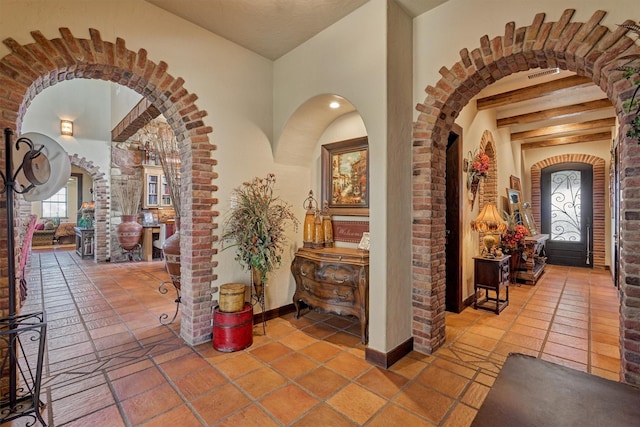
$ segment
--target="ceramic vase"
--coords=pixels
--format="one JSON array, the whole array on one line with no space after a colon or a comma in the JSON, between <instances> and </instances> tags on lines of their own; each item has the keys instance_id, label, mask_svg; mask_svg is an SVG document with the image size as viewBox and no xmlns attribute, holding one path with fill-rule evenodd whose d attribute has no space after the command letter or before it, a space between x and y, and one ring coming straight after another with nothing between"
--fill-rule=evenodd
<instances>
[{"instance_id":1,"label":"ceramic vase","mask_svg":"<svg viewBox=\"0 0 640 427\"><path fill-rule=\"evenodd\" d=\"M143 226L137 222L137 215L122 215L122 221L116 228L117 238L119 243L123 250L130 251L136 248L139 244L143 230Z\"/></svg>"}]
</instances>

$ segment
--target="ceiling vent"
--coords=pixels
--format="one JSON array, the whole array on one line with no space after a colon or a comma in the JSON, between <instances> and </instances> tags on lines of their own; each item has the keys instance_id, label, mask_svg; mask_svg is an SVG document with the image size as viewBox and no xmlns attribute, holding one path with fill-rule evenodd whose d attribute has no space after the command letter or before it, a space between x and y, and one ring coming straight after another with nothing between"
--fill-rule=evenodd
<instances>
[{"instance_id":1,"label":"ceiling vent","mask_svg":"<svg viewBox=\"0 0 640 427\"><path fill-rule=\"evenodd\" d=\"M528 75L528 79L533 79L545 76L554 74L558 74L561 70L558 68L552 68Z\"/></svg>"}]
</instances>

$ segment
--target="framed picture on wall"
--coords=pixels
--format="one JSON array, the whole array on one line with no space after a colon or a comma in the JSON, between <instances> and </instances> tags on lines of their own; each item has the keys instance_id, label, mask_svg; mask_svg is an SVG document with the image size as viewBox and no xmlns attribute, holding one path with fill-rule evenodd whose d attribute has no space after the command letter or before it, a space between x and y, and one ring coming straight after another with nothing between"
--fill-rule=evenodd
<instances>
[{"instance_id":1,"label":"framed picture on wall","mask_svg":"<svg viewBox=\"0 0 640 427\"><path fill-rule=\"evenodd\" d=\"M510 188L518 191L522 192L521 182L520 178L513 175L511 175L510 178Z\"/></svg>"},{"instance_id":2,"label":"framed picture on wall","mask_svg":"<svg viewBox=\"0 0 640 427\"><path fill-rule=\"evenodd\" d=\"M322 171L321 204L326 201L332 214L343 215L352 215L369 216L369 158L367 136L328 144L322 146Z\"/></svg>"}]
</instances>

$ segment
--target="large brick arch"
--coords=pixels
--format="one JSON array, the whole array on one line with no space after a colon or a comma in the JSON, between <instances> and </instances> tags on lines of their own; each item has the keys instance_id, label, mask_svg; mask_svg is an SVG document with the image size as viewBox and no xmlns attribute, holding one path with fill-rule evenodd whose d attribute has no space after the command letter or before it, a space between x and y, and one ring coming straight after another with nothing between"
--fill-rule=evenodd
<instances>
[{"instance_id":1,"label":"large brick arch","mask_svg":"<svg viewBox=\"0 0 640 427\"><path fill-rule=\"evenodd\" d=\"M618 138L621 142L621 191L637 190L628 195L636 200L624 199L621 205L621 213L624 244L620 252L620 279L622 294L621 320L622 330L622 360L624 381L640 385L640 320L640 309L632 302L627 304L629 296L640 295L640 260L628 253L640 247L640 233L625 233L625 230L640 229L639 190L640 169L632 165L640 163L640 152L635 142L627 141L624 136L629 128L630 117L623 112L622 103L632 95L631 84L618 72L612 72L613 62L620 55L640 53L640 49L624 28L619 27L613 30L599 24L607 12L597 10L587 22L570 22L575 10L566 10L557 22L545 22L545 13L536 14L531 25L517 28L514 22L506 23L504 34L491 39L486 35L480 39L480 46L470 51L466 48L460 51L460 60L452 66L440 68L441 78L436 85L426 87L426 100L415 108L420 112L413 131L413 169L412 268L413 332L415 349L430 354L445 342L444 306L445 272L444 224L445 214L445 165L447 137L460 111L481 89L510 74L535 68L559 67L590 78L604 91L615 106L620 123Z\"/></svg>"},{"instance_id":2,"label":"large brick arch","mask_svg":"<svg viewBox=\"0 0 640 427\"><path fill-rule=\"evenodd\" d=\"M543 168L557 164L570 162L575 163L584 163L592 165L593 169L593 193L592 197L593 203L593 268L601 269L605 268L605 194L606 177L605 176L605 160L596 156L583 154L565 154L567 155L554 156L543 160L531 166L531 201L534 217L538 224L541 224L541 172Z\"/></svg>"},{"instance_id":3,"label":"large brick arch","mask_svg":"<svg viewBox=\"0 0 640 427\"><path fill-rule=\"evenodd\" d=\"M166 118L181 145L182 211L180 234L185 237L181 241L181 272L182 294L181 335L190 345L210 340L211 298L211 282L215 280L212 241L216 238L211 218L218 215L211 210L216 201L213 197L216 160L209 154L216 148L209 140L208 134L213 130L202 121L207 112L199 109L195 103L198 97L184 88L184 79L170 76L166 62L156 63L148 59L145 48L134 52L127 49L123 39L117 38L115 43L102 40L99 30L89 29L90 39L76 38L68 28L60 28L61 38L48 39L39 31L31 32L34 42L23 46L10 37L2 42L12 51L0 60L0 127L11 128L19 133L24 114L34 97L47 87L66 80L81 78L111 81L130 88L146 97ZM3 228L0 232L0 269L5 277L7 263L6 232ZM4 206L0 211L0 218L6 215Z\"/></svg>"}]
</instances>

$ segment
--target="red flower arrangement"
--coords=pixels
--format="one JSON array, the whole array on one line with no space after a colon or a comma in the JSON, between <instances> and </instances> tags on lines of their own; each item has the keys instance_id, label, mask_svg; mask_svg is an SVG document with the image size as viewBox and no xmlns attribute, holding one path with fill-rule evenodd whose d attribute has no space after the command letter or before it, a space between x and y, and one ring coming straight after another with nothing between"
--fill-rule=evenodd
<instances>
[{"instance_id":1,"label":"red flower arrangement","mask_svg":"<svg viewBox=\"0 0 640 427\"><path fill-rule=\"evenodd\" d=\"M471 168L473 173L482 177L487 177L490 164L490 157L483 152L479 152L475 157L471 164Z\"/></svg>"},{"instance_id":2,"label":"red flower arrangement","mask_svg":"<svg viewBox=\"0 0 640 427\"><path fill-rule=\"evenodd\" d=\"M509 227L503 232L501 237L503 245L510 252L517 250L522 249L524 245L524 240L528 233L526 228L522 225L519 224L512 227Z\"/></svg>"},{"instance_id":3,"label":"red flower arrangement","mask_svg":"<svg viewBox=\"0 0 640 427\"><path fill-rule=\"evenodd\" d=\"M487 177L490 165L490 160L489 156L482 151L477 151L474 153L470 153L468 176L468 188L471 188L472 183L477 182L481 178Z\"/></svg>"}]
</instances>

